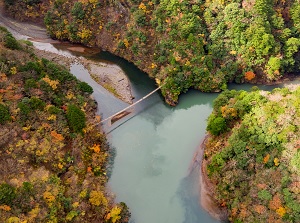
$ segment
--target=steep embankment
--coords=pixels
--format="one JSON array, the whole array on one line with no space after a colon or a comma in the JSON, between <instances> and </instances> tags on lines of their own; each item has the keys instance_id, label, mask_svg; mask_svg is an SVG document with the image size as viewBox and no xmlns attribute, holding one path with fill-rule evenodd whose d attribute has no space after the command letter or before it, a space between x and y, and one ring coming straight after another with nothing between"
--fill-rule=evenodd
<instances>
[{"instance_id":1,"label":"steep embankment","mask_svg":"<svg viewBox=\"0 0 300 223\"><path fill-rule=\"evenodd\" d=\"M100 47L133 62L141 69L147 72L151 77L156 78L158 84L165 82L162 92L168 103L173 105L177 103L179 94L193 88L208 92L226 89L226 83L233 81L240 83L247 81L259 83L273 82L283 77L286 73L299 71L300 21L300 4L297 0L281 1L274 1L248 0L232 2L228 1L210 1L181 0L142 1L138 0L98 1L93 0L81 1L70 0L42 1L27 1L26 6L22 0L5 0L8 9L16 18L37 18L45 16L45 23L50 34L54 38Z\"/></svg>"},{"instance_id":2,"label":"steep embankment","mask_svg":"<svg viewBox=\"0 0 300 223\"><path fill-rule=\"evenodd\" d=\"M0 167L0 222L127 222L130 217L125 203L115 204L111 193L107 191L106 184L111 166L109 164L113 157L113 152L108 146L104 135L99 127L93 127L92 123L99 121L100 117L96 115L97 106L90 96L93 90L88 84L79 81L64 68L47 60L35 57L29 41L17 42L13 36L4 28L0 26Z\"/></svg>"},{"instance_id":3,"label":"steep embankment","mask_svg":"<svg viewBox=\"0 0 300 223\"><path fill-rule=\"evenodd\" d=\"M214 194L220 205L228 208L231 222L300 222L300 136L299 132L300 124L300 87L292 86L290 88L274 89L271 93L257 90L249 93L242 91L224 91L214 102L214 111L209 117L207 130L212 134L206 144L205 156L206 169L211 181L215 186Z\"/></svg>"}]
</instances>

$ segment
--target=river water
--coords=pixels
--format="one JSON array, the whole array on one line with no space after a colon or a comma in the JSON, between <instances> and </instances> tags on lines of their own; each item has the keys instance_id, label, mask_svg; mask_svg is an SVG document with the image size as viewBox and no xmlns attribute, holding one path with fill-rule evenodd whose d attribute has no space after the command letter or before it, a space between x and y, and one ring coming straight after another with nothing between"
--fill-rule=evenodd
<instances>
[{"instance_id":1,"label":"river water","mask_svg":"<svg viewBox=\"0 0 300 223\"><path fill-rule=\"evenodd\" d=\"M205 135L206 121L212 110L212 103L218 94L214 93L202 93L191 89L189 92L181 96L177 107L171 107L165 104L160 93L156 93L136 106L133 113L110 126L104 126L108 134L108 141L116 150L116 154L113 171L109 183L110 188L116 195L116 200L126 202L132 214L131 223L211 223L220 222L209 215L199 204L199 168L191 169L193 156ZM139 99L156 88L154 81L149 79L147 75L139 70L133 65L122 59L107 53L103 52L92 57L93 60L113 64L126 73L130 80L135 100ZM80 63L74 62L71 67L71 72L80 79L90 84L94 89L93 95L98 102L103 119L126 107L127 104L114 97L89 77L88 72ZM68 56L75 56L70 53L54 47L46 43L35 43L36 47ZM250 89L251 85L231 85L230 88L237 89ZM274 87L265 87L266 91Z\"/></svg>"},{"instance_id":2,"label":"river water","mask_svg":"<svg viewBox=\"0 0 300 223\"><path fill-rule=\"evenodd\" d=\"M132 215L131 222L138 223L194 223L198 222L209 223L219 222L202 209L199 203L199 168L190 169L193 156L205 134L206 120L212 109L212 102L218 94L207 94L192 90L181 96L179 105L174 108L165 104L160 93L156 93L137 105L132 114L109 127L105 126L108 136L108 141L116 150L113 171L109 183L110 188L116 195L116 200L126 202L130 208ZM108 53L103 52L91 58L96 61L111 63L119 66L129 77L135 101L139 99L156 88L154 81L130 63ZM75 63L71 67L71 72L80 79L90 84L95 90L93 95L100 105L100 112L104 118L125 107L124 103L114 98L90 78L87 71L81 64Z\"/></svg>"},{"instance_id":3,"label":"river water","mask_svg":"<svg viewBox=\"0 0 300 223\"><path fill-rule=\"evenodd\" d=\"M205 94L195 91L190 91L181 97L179 105L173 108L165 104L160 94L156 93L138 105L133 116L125 122L120 120L117 126L109 135L109 143L116 148L117 154L115 158L114 169L109 184L116 196L117 201L123 201L127 203L132 213L132 222L139 223L190 223L203 222L207 223L218 222L202 209L199 203L199 174L198 169L190 170L190 166L193 156L205 134L206 120L212 109L212 101L218 94ZM121 59L105 53L96 56L108 60L117 64L125 71L129 78L132 86L134 96L138 99L155 89L154 82L149 79L146 74L140 71L131 64Z\"/></svg>"},{"instance_id":4,"label":"river water","mask_svg":"<svg viewBox=\"0 0 300 223\"><path fill-rule=\"evenodd\" d=\"M120 120L108 129L108 142L118 151L115 158L113 171L109 183L110 188L116 195L116 201L125 201L130 208L132 215L131 222L140 223L191 223L202 222L209 223L218 222L202 209L199 203L199 172L198 168L191 170L190 166L193 156L205 134L206 120L212 109L212 102L218 94L206 94L195 91L190 91L181 97L179 105L173 108L165 104L161 95L156 93L137 105L130 116ZM133 65L122 59L107 53L103 52L93 57L94 60L116 64L126 73L130 80L135 101L139 99L156 88L154 81L149 79L147 75L139 70ZM104 118L125 106L117 100L97 95L102 88L95 86L95 82L91 80L83 66L75 63L71 67L71 72L80 79L89 83L95 89L94 98L99 99L100 111ZM107 106L113 109L102 108L103 103Z\"/></svg>"},{"instance_id":5,"label":"river water","mask_svg":"<svg viewBox=\"0 0 300 223\"><path fill-rule=\"evenodd\" d=\"M109 135L109 141L117 151L112 175L109 184L116 196L117 201L123 201L127 203L132 213L131 222L140 223L211 223L220 222L209 215L199 204L199 166L193 169L191 164L194 154L205 135L207 118L212 111L212 102L219 95L215 93L202 93L191 89L189 92L181 96L177 107L171 107L165 104L162 98L158 92L137 106L134 116L131 116L128 121L120 120L121 126L116 123L117 127ZM136 100L150 92L155 88L154 82L149 79L146 74L142 72L126 61L106 53L100 53L97 58L108 60L120 66L127 74L131 82ZM228 88L250 90L252 85L232 85ZM270 90L276 86L262 86L262 90Z\"/></svg>"},{"instance_id":6,"label":"river water","mask_svg":"<svg viewBox=\"0 0 300 223\"><path fill-rule=\"evenodd\" d=\"M170 107L165 104L161 95L157 92L146 100L136 106L133 113L110 126L103 126L108 133L108 142L115 148L117 153L114 162L114 166L109 185L116 196L116 200L126 202L132 214L131 223L214 223L219 221L211 217L199 204L199 168L191 169L193 156L205 134L206 120L212 109L212 103L218 94L214 93L201 93L197 91L192 90L181 96L179 105L174 108ZM94 90L93 97L97 100L102 118L106 117L126 107L127 104L114 97L89 77L88 72L76 59L80 54L75 54L51 44L34 42L34 47L74 58L74 62L71 66L71 72L80 79L90 84ZM124 71L130 79L133 95L136 101L156 88L155 83L133 65L108 53L103 52L96 55L91 59L116 66ZM230 85L230 89L250 89L251 85ZM16 31L9 29L17 38L27 39L27 37L19 35ZM274 87L264 87L264 90L270 90Z\"/></svg>"}]
</instances>

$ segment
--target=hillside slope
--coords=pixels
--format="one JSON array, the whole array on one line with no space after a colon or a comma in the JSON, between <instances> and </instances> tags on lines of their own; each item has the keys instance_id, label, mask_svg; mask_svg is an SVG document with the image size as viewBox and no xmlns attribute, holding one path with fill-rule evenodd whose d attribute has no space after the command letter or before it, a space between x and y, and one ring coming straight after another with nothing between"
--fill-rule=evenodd
<instances>
[{"instance_id":1,"label":"hillside slope","mask_svg":"<svg viewBox=\"0 0 300 223\"><path fill-rule=\"evenodd\" d=\"M7 222L128 222L129 214L125 203L115 204L112 193L107 190L106 185L113 158L113 150L108 146L105 136L99 127L93 127L92 123L99 121L100 117L96 115L97 106L90 96L93 90L88 84L79 81L64 68L45 59L36 57L28 41L19 42L4 28L0 26L0 222Z\"/></svg>"},{"instance_id":2,"label":"hillside slope","mask_svg":"<svg viewBox=\"0 0 300 223\"><path fill-rule=\"evenodd\" d=\"M212 134L206 144L205 161L208 165L206 170L212 182L215 186L215 196L220 205L228 208L231 222L300 222L300 136L299 132L300 124L300 87L291 86L290 88L274 89L271 93L257 90L251 92L239 91L224 91L214 102L214 112L209 116L207 130Z\"/></svg>"},{"instance_id":3,"label":"hillside slope","mask_svg":"<svg viewBox=\"0 0 300 223\"><path fill-rule=\"evenodd\" d=\"M219 91L226 88L226 84L233 81L240 83L249 81L255 83L271 83L281 78L288 73L299 72L300 20L300 4L298 0L279 1L245 0L230 1L200 0L155 0L151 1L131 0L104 1L88 0L78 1L74 0L38 1L27 1L25 6L23 0L5 0L8 12L20 19L31 18L37 18L45 15L45 23L50 34L53 38L86 44L92 46L98 46L130 61L149 74L151 78L156 78L158 84L166 83L162 90L167 102L173 106L177 103L179 94L193 88L206 92Z\"/></svg>"}]
</instances>

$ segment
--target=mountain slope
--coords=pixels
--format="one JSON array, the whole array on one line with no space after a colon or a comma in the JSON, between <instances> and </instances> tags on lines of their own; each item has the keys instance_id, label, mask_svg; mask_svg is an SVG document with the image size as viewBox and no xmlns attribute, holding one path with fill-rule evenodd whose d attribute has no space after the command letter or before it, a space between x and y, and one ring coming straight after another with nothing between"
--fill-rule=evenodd
<instances>
[{"instance_id":1,"label":"mountain slope","mask_svg":"<svg viewBox=\"0 0 300 223\"><path fill-rule=\"evenodd\" d=\"M0 167L0 222L128 222L129 214L125 203L115 204L111 193L107 191L106 184L111 166L114 151L108 146L105 137L100 128L91 125L100 119L96 114L97 106L90 96L93 90L88 84L79 81L64 68L45 59L36 57L33 53L30 42L26 41L19 42L4 28L0 26Z\"/></svg>"},{"instance_id":2,"label":"mountain slope","mask_svg":"<svg viewBox=\"0 0 300 223\"><path fill-rule=\"evenodd\" d=\"M162 90L167 102L173 106L177 103L179 94L193 88L206 92L217 91L225 89L228 82L234 81L240 83L247 81L263 83L276 81L286 74L299 71L299 54L300 38L299 34L300 8L299 2L295 0L283 1L240 0L236 1L186 0L182 1L178 0L144 1L135 0L99 1L91 0L87 1L57 0L50 3L46 1L31 1L29 5L25 7L27 17L36 17L31 14L29 9L45 12L45 23L50 35L54 38L100 47L124 58L134 63L141 69L148 73L150 77L156 78L158 84L166 83ZM18 18L22 17L22 5L20 0L13 1L5 0L9 11L13 10Z\"/></svg>"},{"instance_id":3,"label":"mountain slope","mask_svg":"<svg viewBox=\"0 0 300 223\"><path fill-rule=\"evenodd\" d=\"M220 205L227 207L230 213L230 220L234 222L300 222L300 216L300 145L300 136L299 132L300 122L300 87L291 86L290 88L274 89L271 93L257 90L248 93L244 91L224 91L214 102L214 112L209 116L207 130L212 134L206 144L205 157L207 164L207 172L215 186L215 195Z\"/></svg>"}]
</instances>

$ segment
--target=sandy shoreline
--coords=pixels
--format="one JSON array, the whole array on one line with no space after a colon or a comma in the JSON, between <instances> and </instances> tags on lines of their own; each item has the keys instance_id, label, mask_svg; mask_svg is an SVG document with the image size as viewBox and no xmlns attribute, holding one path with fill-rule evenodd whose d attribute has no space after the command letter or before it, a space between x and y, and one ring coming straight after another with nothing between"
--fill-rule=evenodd
<instances>
[{"instance_id":1,"label":"sandy shoreline","mask_svg":"<svg viewBox=\"0 0 300 223\"><path fill-rule=\"evenodd\" d=\"M195 167L200 168L199 175L199 201L204 210L205 210L214 218L224 222L228 221L228 216L226 208L220 207L217 203L214 197L214 185L213 185L208 177L206 169L207 163L207 162L203 157L204 152L205 148L205 143L209 136L207 135L206 135L199 146L195 154L192 162L193 168Z\"/></svg>"},{"instance_id":2,"label":"sandy shoreline","mask_svg":"<svg viewBox=\"0 0 300 223\"><path fill-rule=\"evenodd\" d=\"M132 96L130 83L127 76L122 69L117 66L94 61L81 57L77 57L76 60L84 66L89 72L89 73L94 80L109 91L116 97L129 104L132 104L133 96ZM49 60L64 66L69 69L72 63L74 63L74 58L72 58L61 55L44 50L40 50L34 47L34 53L38 56ZM84 47L72 47L68 50L74 50L81 53L86 51Z\"/></svg>"},{"instance_id":3,"label":"sandy shoreline","mask_svg":"<svg viewBox=\"0 0 300 223\"><path fill-rule=\"evenodd\" d=\"M123 70L118 66L113 64L109 64L101 62L97 62L89 60L85 58L80 58L79 60L89 72L92 78L99 84L105 88L112 93L116 97L129 104L132 104L134 96L133 98L132 94L130 82L127 76Z\"/></svg>"}]
</instances>

